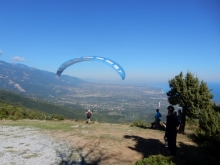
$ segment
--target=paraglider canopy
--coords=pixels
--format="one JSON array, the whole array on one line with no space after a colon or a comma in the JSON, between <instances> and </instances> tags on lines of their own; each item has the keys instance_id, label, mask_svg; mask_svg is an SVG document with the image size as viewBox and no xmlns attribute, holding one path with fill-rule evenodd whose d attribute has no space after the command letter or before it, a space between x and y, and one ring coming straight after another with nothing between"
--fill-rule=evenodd
<instances>
[{"instance_id":1,"label":"paraglider canopy","mask_svg":"<svg viewBox=\"0 0 220 165\"><path fill-rule=\"evenodd\" d=\"M123 68L117 63L114 61L107 58L96 56L84 56L86 57L81 57L72 59L67 61L60 66L57 71L56 75L60 77L62 73L65 69L71 65L72 65L79 62L88 61L99 61L104 63L105 64L109 65L111 67L121 76L122 80L126 79L125 78L125 72Z\"/></svg>"}]
</instances>

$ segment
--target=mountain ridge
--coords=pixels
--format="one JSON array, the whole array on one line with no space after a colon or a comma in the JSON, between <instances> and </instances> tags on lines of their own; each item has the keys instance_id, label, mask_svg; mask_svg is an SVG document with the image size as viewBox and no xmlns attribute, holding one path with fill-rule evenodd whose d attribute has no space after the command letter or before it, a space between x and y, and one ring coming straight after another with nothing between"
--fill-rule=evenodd
<instances>
[{"instance_id":1,"label":"mountain ridge","mask_svg":"<svg viewBox=\"0 0 220 165\"><path fill-rule=\"evenodd\" d=\"M49 93L56 93L55 91L57 86L76 86L79 84L85 83L87 82L77 78L64 75L60 78L56 78L56 74L51 72L38 69L26 66L27 65L19 64L12 64L2 61L0 61L0 87L17 92L25 93L29 94L36 93L42 94L46 94L49 89Z\"/></svg>"}]
</instances>

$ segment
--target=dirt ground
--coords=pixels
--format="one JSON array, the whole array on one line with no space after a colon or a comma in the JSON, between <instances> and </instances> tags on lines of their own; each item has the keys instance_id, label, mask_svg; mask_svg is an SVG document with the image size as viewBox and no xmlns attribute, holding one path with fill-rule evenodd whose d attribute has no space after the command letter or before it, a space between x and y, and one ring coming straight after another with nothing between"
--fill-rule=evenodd
<instances>
[{"instance_id":1,"label":"dirt ground","mask_svg":"<svg viewBox=\"0 0 220 165\"><path fill-rule=\"evenodd\" d=\"M164 145L164 131L147 128L130 127L129 125L112 124L96 123L88 124L75 122L71 127L71 131L46 131L46 133L51 136L60 141L64 141L74 148L79 152L82 159L86 164L113 165L130 165L140 159L142 159L150 155L155 155L160 154L168 156L168 149ZM196 144L194 143L184 135L178 134L177 141L178 147L183 146L196 146ZM177 150L177 154L181 154L181 149Z\"/></svg>"}]
</instances>

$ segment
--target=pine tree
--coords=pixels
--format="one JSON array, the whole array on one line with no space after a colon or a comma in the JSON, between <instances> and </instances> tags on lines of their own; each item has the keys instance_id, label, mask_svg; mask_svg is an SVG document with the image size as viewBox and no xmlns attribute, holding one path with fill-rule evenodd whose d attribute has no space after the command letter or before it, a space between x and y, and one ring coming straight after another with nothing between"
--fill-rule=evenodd
<instances>
[{"instance_id":1,"label":"pine tree","mask_svg":"<svg viewBox=\"0 0 220 165\"><path fill-rule=\"evenodd\" d=\"M219 106L214 103L214 108L213 106L214 110L215 111L220 113L220 104Z\"/></svg>"},{"instance_id":2,"label":"pine tree","mask_svg":"<svg viewBox=\"0 0 220 165\"><path fill-rule=\"evenodd\" d=\"M210 108L203 112L200 116L199 123L199 129L198 129L196 134L202 139L210 141L216 141L220 142L220 113L214 110L214 106L213 108Z\"/></svg>"},{"instance_id":3,"label":"pine tree","mask_svg":"<svg viewBox=\"0 0 220 165\"><path fill-rule=\"evenodd\" d=\"M212 106L212 104L211 100L213 97L205 82L203 81L200 82L199 79L189 72L188 71L185 77L184 77L182 72L174 78L168 81L169 83L170 89L167 93L169 103L173 105L178 105L183 108L182 109L182 115L183 133L184 131L186 119L186 116L193 119L198 119L200 114L204 111Z\"/></svg>"}]
</instances>

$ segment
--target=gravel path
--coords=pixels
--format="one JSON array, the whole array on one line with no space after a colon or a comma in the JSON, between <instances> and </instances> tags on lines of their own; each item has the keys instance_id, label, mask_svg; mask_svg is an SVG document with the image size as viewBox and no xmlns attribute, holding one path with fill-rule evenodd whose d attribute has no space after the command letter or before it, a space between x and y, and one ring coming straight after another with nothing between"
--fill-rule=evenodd
<instances>
[{"instance_id":1,"label":"gravel path","mask_svg":"<svg viewBox=\"0 0 220 165\"><path fill-rule=\"evenodd\" d=\"M63 142L59 142L55 140L51 137L44 135L36 128L12 126L0 126L0 164L3 165L58 165L63 164L67 165L69 164L74 165L78 165L83 164L79 155L79 154L66 144Z\"/></svg>"}]
</instances>

